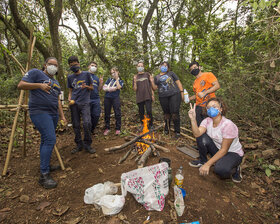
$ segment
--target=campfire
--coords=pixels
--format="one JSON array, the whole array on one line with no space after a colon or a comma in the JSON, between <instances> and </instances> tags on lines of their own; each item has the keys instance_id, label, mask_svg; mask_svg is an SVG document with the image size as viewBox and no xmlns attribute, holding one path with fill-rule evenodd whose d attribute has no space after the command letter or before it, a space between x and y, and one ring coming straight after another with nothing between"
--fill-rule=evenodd
<instances>
[{"instance_id":1,"label":"campfire","mask_svg":"<svg viewBox=\"0 0 280 224\"><path fill-rule=\"evenodd\" d=\"M144 153L150 146L150 144L148 144L138 141L140 142L136 142L136 146L137 150L140 155ZM143 124L143 129L141 135L148 133L149 133L148 124L148 122L151 120L145 116L144 115ZM154 132L151 133L153 134L148 134L142 137L142 139L152 142L154 142Z\"/></svg>"},{"instance_id":2,"label":"campfire","mask_svg":"<svg viewBox=\"0 0 280 224\"><path fill-rule=\"evenodd\" d=\"M124 162L131 154L130 159L134 159L136 163L137 161L138 167L139 168L144 167L150 155L154 155L155 156L160 157L160 154L158 150L161 150L165 152L170 152L170 150L162 146L158 145L161 142L155 138L154 133L156 131L164 126L164 124L161 125L151 130L148 129L148 124L149 118L145 117L143 121L143 129L140 135L139 136L135 134L131 133L133 135L137 137L130 137L131 140L127 140L129 141L125 143L122 145L103 149L108 152L111 152L123 149L129 146L130 146L129 150L126 152L124 156L120 158L119 163L120 164Z\"/></svg>"}]
</instances>

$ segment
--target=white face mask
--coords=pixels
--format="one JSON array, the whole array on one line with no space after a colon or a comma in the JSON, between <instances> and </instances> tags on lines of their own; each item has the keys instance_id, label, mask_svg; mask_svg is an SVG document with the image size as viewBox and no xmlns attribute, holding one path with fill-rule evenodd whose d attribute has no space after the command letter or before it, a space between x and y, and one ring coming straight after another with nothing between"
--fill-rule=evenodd
<instances>
[{"instance_id":1,"label":"white face mask","mask_svg":"<svg viewBox=\"0 0 280 224\"><path fill-rule=\"evenodd\" d=\"M50 65L46 67L46 69L48 73L48 74L53 75L55 75L57 73L58 69L55 65Z\"/></svg>"},{"instance_id":2,"label":"white face mask","mask_svg":"<svg viewBox=\"0 0 280 224\"><path fill-rule=\"evenodd\" d=\"M97 69L95 66L91 66L89 70L90 70L91 73L95 73L97 70Z\"/></svg>"},{"instance_id":3,"label":"white face mask","mask_svg":"<svg viewBox=\"0 0 280 224\"><path fill-rule=\"evenodd\" d=\"M143 72L144 71L144 67L139 67L141 66L137 67L137 71L139 72Z\"/></svg>"}]
</instances>

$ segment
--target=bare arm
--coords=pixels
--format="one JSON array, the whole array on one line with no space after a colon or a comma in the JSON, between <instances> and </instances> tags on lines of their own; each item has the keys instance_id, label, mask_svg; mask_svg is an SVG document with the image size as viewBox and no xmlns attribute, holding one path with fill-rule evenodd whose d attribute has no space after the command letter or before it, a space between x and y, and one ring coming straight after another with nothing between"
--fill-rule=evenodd
<instances>
[{"instance_id":1,"label":"bare arm","mask_svg":"<svg viewBox=\"0 0 280 224\"><path fill-rule=\"evenodd\" d=\"M220 88L220 84L219 84L218 80L212 83L213 86L205 91L197 93L199 94L197 95L201 98L205 97L206 95L214 92Z\"/></svg>"},{"instance_id":2,"label":"bare arm","mask_svg":"<svg viewBox=\"0 0 280 224\"><path fill-rule=\"evenodd\" d=\"M188 114L191 120L191 125L193 134L196 138L199 137L206 132L206 128L201 126L198 127L196 119L196 113L195 111L196 105L195 103L193 107L192 108L192 104L190 104L191 109L189 110Z\"/></svg>"},{"instance_id":3,"label":"bare arm","mask_svg":"<svg viewBox=\"0 0 280 224\"><path fill-rule=\"evenodd\" d=\"M179 89L181 94L182 100L184 100L184 94L182 85L180 81L181 80L178 80L174 82L177 84L177 85Z\"/></svg>"},{"instance_id":4,"label":"bare arm","mask_svg":"<svg viewBox=\"0 0 280 224\"><path fill-rule=\"evenodd\" d=\"M194 95L188 98L191 100L195 100L196 99L196 95Z\"/></svg>"},{"instance_id":5,"label":"bare arm","mask_svg":"<svg viewBox=\"0 0 280 224\"><path fill-rule=\"evenodd\" d=\"M72 96L72 88L69 88L68 101L70 101Z\"/></svg>"},{"instance_id":6,"label":"bare arm","mask_svg":"<svg viewBox=\"0 0 280 224\"><path fill-rule=\"evenodd\" d=\"M154 81L154 78L151 74L150 77L151 86L154 91L158 89L158 88Z\"/></svg>"},{"instance_id":7,"label":"bare arm","mask_svg":"<svg viewBox=\"0 0 280 224\"><path fill-rule=\"evenodd\" d=\"M98 88L99 92L102 88L103 86L103 76L101 76L99 80L99 84Z\"/></svg>"},{"instance_id":8,"label":"bare arm","mask_svg":"<svg viewBox=\"0 0 280 224\"><path fill-rule=\"evenodd\" d=\"M65 125L67 122L66 118L65 118L62 105L60 100L58 96L58 107L59 115L61 119L61 121L62 119Z\"/></svg>"},{"instance_id":9,"label":"bare arm","mask_svg":"<svg viewBox=\"0 0 280 224\"><path fill-rule=\"evenodd\" d=\"M133 82L133 87L134 91L137 91L137 78L136 80L137 75L134 75Z\"/></svg>"}]
</instances>

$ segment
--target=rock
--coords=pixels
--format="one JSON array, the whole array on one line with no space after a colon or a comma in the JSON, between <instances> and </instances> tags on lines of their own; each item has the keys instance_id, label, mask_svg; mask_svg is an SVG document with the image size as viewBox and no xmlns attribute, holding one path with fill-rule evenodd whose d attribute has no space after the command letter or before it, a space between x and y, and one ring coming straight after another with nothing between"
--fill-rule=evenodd
<instances>
[{"instance_id":1,"label":"rock","mask_svg":"<svg viewBox=\"0 0 280 224\"><path fill-rule=\"evenodd\" d=\"M62 207L57 207L57 208L53 210L52 214L57 216L61 216L66 213L69 209L69 207L67 206L60 206Z\"/></svg>"},{"instance_id":2,"label":"rock","mask_svg":"<svg viewBox=\"0 0 280 224\"><path fill-rule=\"evenodd\" d=\"M37 206L36 210L38 211L42 211L42 210L52 204L49 202L42 202Z\"/></svg>"},{"instance_id":3,"label":"rock","mask_svg":"<svg viewBox=\"0 0 280 224\"><path fill-rule=\"evenodd\" d=\"M269 158L275 156L278 152L278 150L276 149L268 149L263 151L262 152L262 156L265 158Z\"/></svg>"},{"instance_id":4,"label":"rock","mask_svg":"<svg viewBox=\"0 0 280 224\"><path fill-rule=\"evenodd\" d=\"M25 195L21 195L19 199L20 202L24 203L28 203L29 201L29 196Z\"/></svg>"},{"instance_id":5,"label":"rock","mask_svg":"<svg viewBox=\"0 0 280 224\"><path fill-rule=\"evenodd\" d=\"M277 160L274 160L274 165L279 166L280 168L280 160L279 159L275 159Z\"/></svg>"}]
</instances>

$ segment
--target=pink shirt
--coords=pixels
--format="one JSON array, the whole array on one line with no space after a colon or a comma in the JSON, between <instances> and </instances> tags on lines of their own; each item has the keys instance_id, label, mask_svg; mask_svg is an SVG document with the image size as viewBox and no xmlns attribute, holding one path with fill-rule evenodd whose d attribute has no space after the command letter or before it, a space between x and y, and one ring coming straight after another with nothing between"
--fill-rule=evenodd
<instances>
[{"instance_id":1,"label":"pink shirt","mask_svg":"<svg viewBox=\"0 0 280 224\"><path fill-rule=\"evenodd\" d=\"M226 118L223 116L218 126L217 127L213 127L213 120L209 117L203 120L200 126L205 127L207 130L206 134L207 133L209 137L213 140L218 149L221 149L221 145L224 138L227 139L234 139L232 143L229 148L228 152L233 152L238 154L241 156L245 155L244 154L241 143L239 141L238 133L238 129L236 125L230 120Z\"/></svg>"}]
</instances>

